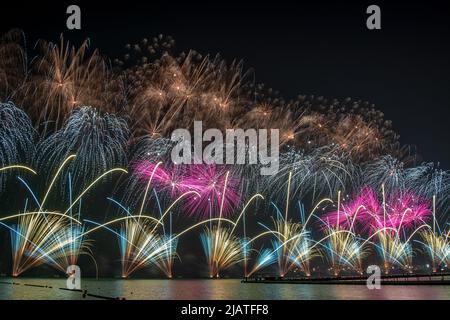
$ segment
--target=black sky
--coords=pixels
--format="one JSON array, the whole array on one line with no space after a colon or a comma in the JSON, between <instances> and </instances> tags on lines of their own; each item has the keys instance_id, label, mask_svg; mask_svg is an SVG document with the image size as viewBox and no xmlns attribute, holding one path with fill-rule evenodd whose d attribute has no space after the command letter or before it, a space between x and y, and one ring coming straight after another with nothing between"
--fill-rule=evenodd
<instances>
[{"instance_id":1,"label":"black sky","mask_svg":"<svg viewBox=\"0 0 450 320\"><path fill-rule=\"evenodd\" d=\"M395 5L376 2L382 8L382 30L370 31L364 26L367 17L365 10L372 2L353 3L317 1L312 4L277 1L270 3L251 1L234 2L229 1L184 3L169 1L124 1L120 2L92 1L61 1L57 3L42 1L34 5L8 1L8 6L2 2L1 32L16 27L24 29L30 47L39 38L57 40L61 32L68 39L76 42L87 37L91 39L92 45L111 57L121 55L124 44L162 33L174 36L178 49L185 50L193 48L203 53L219 53L228 60L244 59L246 67L255 69L256 80L279 90L288 98L302 93L342 99L348 97L371 101L394 122L394 127L401 136L402 143L415 145L426 161L441 162L444 168L450 169L449 128L448 121L450 113L450 9L444 2L426 1L416 4L410 1L395 1ZM65 26L67 5L77 3L82 8L82 31L68 31Z\"/></svg>"}]
</instances>

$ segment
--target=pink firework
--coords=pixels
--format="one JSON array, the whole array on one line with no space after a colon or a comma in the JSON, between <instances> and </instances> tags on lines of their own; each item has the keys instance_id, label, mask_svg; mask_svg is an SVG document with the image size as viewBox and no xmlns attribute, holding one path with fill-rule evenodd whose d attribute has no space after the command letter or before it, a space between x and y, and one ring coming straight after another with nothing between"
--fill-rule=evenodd
<instances>
[{"instance_id":1,"label":"pink firework","mask_svg":"<svg viewBox=\"0 0 450 320\"><path fill-rule=\"evenodd\" d=\"M227 173L226 168L213 165L175 165L165 168L152 163L144 162L136 166L137 173L143 178L147 180L153 175L152 184L160 191L173 197L178 196L188 191L196 191L201 196L194 196L187 198L184 203L184 210L188 215L206 217L219 215L222 201L222 195L225 189L225 194L222 213L225 216L230 215L238 205L241 195L239 191L240 180L229 173L226 179Z\"/></svg>"},{"instance_id":2,"label":"pink firework","mask_svg":"<svg viewBox=\"0 0 450 320\"><path fill-rule=\"evenodd\" d=\"M146 162L142 162L136 166L136 170L139 175L146 180L150 179L150 178L153 173L152 183L160 192L166 193L173 197L185 192L193 189L184 183L184 178L185 168L180 165L172 165L171 167L165 168L161 165L157 166L157 164L153 163Z\"/></svg>"},{"instance_id":3,"label":"pink firework","mask_svg":"<svg viewBox=\"0 0 450 320\"><path fill-rule=\"evenodd\" d=\"M386 205L386 218L385 218L383 209L377 220L372 225L378 229L384 226L396 229L405 228L411 228L419 224L426 222L432 213L430 209L430 205L429 201L424 200L417 196L411 192L407 192L402 194L397 193L392 195Z\"/></svg>"},{"instance_id":4,"label":"pink firework","mask_svg":"<svg viewBox=\"0 0 450 320\"><path fill-rule=\"evenodd\" d=\"M331 226L335 227L339 224L340 228L349 229L353 226L355 228L360 226L361 231L369 229L368 228L373 219L376 219L381 208L376 195L373 189L366 187L364 187L354 199L346 201L342 201L341 206L339 211L336 210L325 215L323 220L327 222Z\"/></svg>"},{"instance_id":5,"label":"pink firework","mask_svg":"<svg viewBox=\"0 0 450 320\"><path fill-rule=\"evenodd\" d=\"M379 199L373 189L365 187L360 192L353 200L347 201L343 201L339 211L334 211L325 215L324 219L329 225L334 227L338 225L343 228L349 229L355 220L353 227L360 227L362 231L370 231L374 232L383 228L392 228L397 230L403 228L411 228L426 221L431 214L430 203L418 197L410 192L400 193L396 193L389 196L384 205Z\"/></svg>"},{"instance_id":6,"label":"pink firework","mask_svg":"<svg viewBox=\"0 0 450 320\"><path fill-rule=\"evenodd\" d=\"M229 173L227 179L227 172L225 168L214 165L191 165L187 167L186 173L183 183L199 193L201 197L194 197L189 199L186 204L185 208L188 214L202 217L219 216L222 200L223 192L225 191L223 202L222 215L225 216L232 214L233 210L238 206L241 195L239 191L240 180Z\"/></svg>"}]
</instances>

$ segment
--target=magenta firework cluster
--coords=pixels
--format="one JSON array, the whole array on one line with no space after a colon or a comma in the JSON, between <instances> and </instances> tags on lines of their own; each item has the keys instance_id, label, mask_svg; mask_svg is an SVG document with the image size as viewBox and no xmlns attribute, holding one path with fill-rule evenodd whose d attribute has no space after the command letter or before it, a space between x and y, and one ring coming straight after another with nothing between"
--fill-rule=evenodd
<instances>
[{"instance_id":1,"label":"magenta firework cluster","mask_svg":"<svg viewBox=\"0 0 450 320\"><path fill-rule=\"evenodd\" d=\"M427 199L423 199L411 192L395 192L381 198L377 194L372 188L364 187L354 199L345 199L338 209L327 214L322 218L329 224L335 227L340 226L347 228L351 228L353 223L362 232L366 231L373 233L385 228L396 230L400 228L410 229L427 222L432 214L432 201Z\"/></svg>"},{"instance_id":2,"label":"magenta firework cluster","mask_svg":"<svg viewBox=\"0 0 450 320\"><path fill-rule=\"evenodd\" d=\"M232 215L239 207L242 197L239 186L240 182L239 177L231 176L226 177L226 168L213 165L191 165L179 166L173 165L167 168L156 166L156 164L148 162L144 162L137 165L136 170L145 183L151 177L160 192L172 198L175 198L188 191L197 191L197 196L190 198L185 204L183 209L188 215L201 217L205 218L217 214L221 205L223 208L223 214L226 216Z\"/></svg>"}]
</instances>

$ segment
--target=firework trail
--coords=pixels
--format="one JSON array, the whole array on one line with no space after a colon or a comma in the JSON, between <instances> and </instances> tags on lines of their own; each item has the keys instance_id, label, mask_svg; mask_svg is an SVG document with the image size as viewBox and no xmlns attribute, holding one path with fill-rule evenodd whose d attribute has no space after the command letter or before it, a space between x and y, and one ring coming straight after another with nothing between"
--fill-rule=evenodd
<instances>
[{"instance_id":1,"label":"firework trail","mask_svg":"<svg viewBox=\"0 0 450 320\"><path fill-rule=\"evenodd\" d=\"M425 252L431 262L432 272L437 272L441 268L450 264L450 241L448 236L448 232L443 234L439 234L434 232L430 230L424 230L419 233L423 241L415 240L422 245Z\"/></svg>"},{"instance_id":2,"label":"firework trail","mask_svg":"<svg viewBox=\"0 0 450 320\"><path fill-rule=\"evenodd\" d=\"M227 229L215 226L211 229L207 228L205 232L201 234L201 239L205 255L208 262L209 272L209 276L212 278L220 278L220 271L224 270L235 264L243 261L242 246L239 238L235 236Z\"/></svg>"},{"instance_id":3,"label":"firework trail","mask_svg":"<svg viewBox=\"0 0 450 320\"><path fill-rule=\"evenodd\" d=\"M148 223L131 220L127 220L123 224L120 230L120 234L119 241L121 254L122 268L122 277L127 278L135 271L153 263L161 267L168 277L171 277L172 258L175 254L176 250L172 250L168 241L153 231L154 227L154 223ZM166 261L169 257L169 264L165 265L162 261ZM176 243L172 247L176 249Z\"/></svg>"},{"instance_id":4,"label":"firework trail","mask_svg":"<svg viewBox=\"0 0 450 320\"><path fill-rule=\"evenodd\" d=\"M84 41L79 48L66 44L61 35L60 44L50 43L42 40L37 42L38 54L30 68L30 74L24 86L24 96L21 102L44 135L50 130L58 130L75 109L88 105L92 105L104 112L120 110L123 99L119 79L113 77L105 62L96 49L92 54L88 53L89 41Z\"/></svg>"},{"instance_id":5,"label":"firework trail","mask_svg":"<svg viewBox=\"0 0 450 320\"><path fill-rule=\"evenodd\" d=\"M326 198L321 200L313 209L306 220L304 213L304 208L300 203L301 223L296 223L288 220L289 206L291 199L291 188L294 174L290 171L287 182L287 189L284 216L277 206L272 202L277 212L276 219L273 219L274 223L274 228L273 230L260 223L267 231L261 233L248 242L252 242L265 235L272 235L276 238L272 242L273 250L269 252L266 248L260 252L264 256L258 256L256 263L250 272L245 276L249 276L276 261L278 261L279 273L282 278L295 268L301 271L307 276L311 276L310 267L310 260L321 255L320 251L318 247L328 236L316 242L312 239L311 234L306 228L311 218L315 216L314 212L322 205L328 202L332 202L332 200Z\"/></svg>"},{"instance_id":6,"label":"firework trail","mask_svg":"<svg viewBox=\"0 0 450 320\"><path fill-rule=\"evenodd\" d=\"M295 267L299 268L307 276L311 275L309 263L312 258L316 255L314 250L311 250L312 242L309 232L304 230L303 226L299 223L295 223L291 221L285 221L280 219L273 222L275 226L274 231L276 235L280 235L277 240L272 240L272 245L277 256L280 277L283 277ZM284 242L289 239L295 239L287 243Z\"/></svg>"},{"instance_id":7,"label":"firework trail","mask_svg":"<svg viewBox=\"0 0 450 320\"><path fill-rule=\"evenodd\" d=\"M264 199L263 195L257 194L253 195L248 201L234 223L233 228L229 229L221 225L223 215L225 206L225 200L229 191L228 186L230 172L226 172L225 178L221 194L221 198L218 222L216 226L212 226L212 223L201 235L201 240L209 269L209 276L212 278L216 278L220 277L220 272L225 269L242 261L245 261L244 274L246 274L248 256L247 255L250 248L250 243L244 240L242 242L234 233L236 227L242 218L244 225L244 239L246 239L245 220L245 214L248 207L255 199L260 198ZM214 219L210 217L210 220Z\"/></svg>"},{"instance_id":8,"label":"firework trail","mask_svg":"<svg viewBox=\"0 0 450 320\"><path fill-rule=\"evenodd\" d=\"M161 204L157 195L156 191L154 191L156 200L160 211L160 219L151 216L143 215L149 196L150 187L154 179L160 174L159 169L161 162L153 166L151 174L147 178L147 183L138 214L134 215L120 203L110 198L110 200L116 204L127 213L127 217L115 219L104 224L100 224L90 221L98 226L87 233L90 233L100 228L105 228L118 236L121 254L122 270L122 277L126 278L136 271L152 264L158 266L170 279L172 276L172 267L176 256L177 238L172 231L172 209L179 201L189 196L198 196L197 191L188 191L180 195L176 200L172 202L164 212L162 212ZM116 232L108 227L108 225L123 221L120 231ZM164 222L167 215L169 216L169 229L167 234ZM161 225L163 233L160 232Z\"/></svg>"},{"instance_id":9,"label":"firework trail","mask_svg":"<svg viewBox=\"0 0 450 320\"><path fill-rule=\"evenodd\" d=\"M34 211L28 210L28 200L23 213L0 218L0 224L10 230L13 256L13 276L17 276L31 268L44 264L48 264L65 273L68 266L76 263L78 258L81 254L92 255L90 249L90 241L85 238L84 228L79 220L80 212L74 215L73 210L77 204L80 211L82 197L104 177L112 173L125 170L116 168L103 173L86 188L74 199L72 199L72 186L71 175L68 176L69 196L69 205L64 213L44 210L54 185L66 166L76 156L72 155L63 161L52 178L43 198L39 201L24 179L18 178L29 191L38 209ZM18 218L18 223L11 227L1 221L9 220Z\"/></svg>"},{"instance_id":10,"label":"firework trail","mask_svg":"<svg viewBox=\"0 0 450 320\"><path fill-rule=\"evenodd\" d=\"M422 240L414 240L422 246L424 251L431 263L432 273L436 272L444 267L447 267L450 263L450 241L449 239L450 231L440 227L436 217L436 195L433 198L433 217L432 226L429 227L429 229L425 229L420 231L420 236Z\"/></svg>"}]
</instances>

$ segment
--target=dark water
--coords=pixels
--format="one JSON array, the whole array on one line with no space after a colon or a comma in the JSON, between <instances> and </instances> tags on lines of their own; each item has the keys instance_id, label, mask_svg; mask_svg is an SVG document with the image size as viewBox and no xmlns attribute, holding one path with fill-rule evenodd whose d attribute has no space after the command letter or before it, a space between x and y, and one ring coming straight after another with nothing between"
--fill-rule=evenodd
<instances>
[{"instance_id":1,"label":"dark water","mask_svg":"<svg viewBox=\"0 0 450 320\"><path fill-rule=\"evenodd\" d=\"M127 299L193 299L197 300L208 299L271 299L275 300L282 299L300 299L304 300L311 299L443 299L450 300L450 286L384 286L379 290L368 290L366 286L361 285L273 284L243 284L238 280L233 279L213 280L134 280L106 279L102 280L84 279L81 287L92 294L114 297L123 297ZM20 278L16 279L0 278L0 299L82 299L81 293L65 291L58 288L65 288L65 279L36 279ZM54 288L41 288L26 286L24 284L31 284L51 286ZM20 285L7 284L14 281Z\"/></svg>"}]
</instances>

